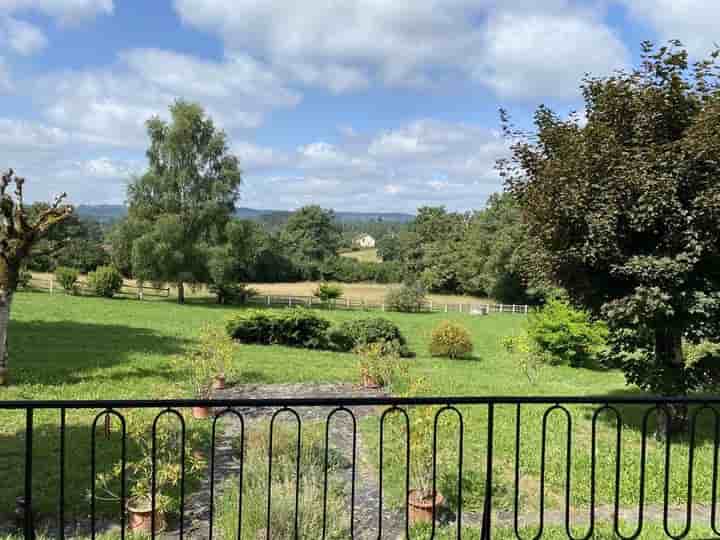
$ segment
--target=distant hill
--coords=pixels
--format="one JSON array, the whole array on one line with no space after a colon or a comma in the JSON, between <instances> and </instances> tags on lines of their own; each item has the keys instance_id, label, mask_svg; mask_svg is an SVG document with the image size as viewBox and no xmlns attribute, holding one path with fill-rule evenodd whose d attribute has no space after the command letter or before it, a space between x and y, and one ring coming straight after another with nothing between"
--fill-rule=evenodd
<instances>
[{"instance_id":1,"label":"distant hill","mask_svg":"<svg viewBox=\"0 0 720 540\"><path fill-rule=\"evenodd\" d=\"M386 212L350 212L336 211L336 216L339 221L346 222L363 222L376 221L399 222L404 223L415 219L413 215L404 213ZM90 217L102 222L109 222L118 220L126 216L128 210L122 205L79 205L76 210L81 217ZM285 218L292 212L280 210L267 210L242 207L236 209L235 214L238 218L267 221L272 221L272 217Z\"/></svg>"}]
</instances>

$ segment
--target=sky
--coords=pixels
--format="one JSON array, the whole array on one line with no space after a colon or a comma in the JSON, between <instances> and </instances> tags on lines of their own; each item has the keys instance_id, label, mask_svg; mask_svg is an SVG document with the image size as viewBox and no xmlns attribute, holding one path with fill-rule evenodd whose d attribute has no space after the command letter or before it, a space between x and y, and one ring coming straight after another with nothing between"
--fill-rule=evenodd
<instances>
[{"instance_id":1,"label":"sky","mask_svg":"<svg viewBox=\"0 0 720 540\"><path fill-rule=\"evenodd\" d=\"M227 135L231 150L239 157L244 176L239 205L262 209L294 209L310 203L345 211L414 211L420 205L440 205L459 211L481 208L489 195L503 188L493 164L509 150L499 131L498 108L507 108L516 124L529 128L534 108L544 103L563 115L583 110L578 86L584 73L602 76L637 64L641 40L681 39L693 57L704 57L720 39L720 1L701 0L308 0L0 0L0 169L13 168L26 179L26 199L47 200L65 190L75 204L122 204L128 181L146 167L146 120L154 115L167 118L169 105L178 97L200 103Z\"/></svg>"}]
</instances>

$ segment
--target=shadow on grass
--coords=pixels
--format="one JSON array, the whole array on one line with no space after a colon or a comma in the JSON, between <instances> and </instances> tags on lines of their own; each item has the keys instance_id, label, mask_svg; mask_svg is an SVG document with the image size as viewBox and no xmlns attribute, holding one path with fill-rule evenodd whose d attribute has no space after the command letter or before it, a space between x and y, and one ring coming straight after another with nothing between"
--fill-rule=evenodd
<instances>
[{"instance_id":1,"label":"shadow on grass","mask_svg":"<svg viewBox=\"0 0 720 540\"><path fill-rule=\"evenodd\" d=\"M84 323L69 321L11 321L9 333L11 381L17 385L30 385L34 384L51 385L73 384L83 380L85 372L124 364L132 354L141 354L163 356L181 353L188 341L181 338L160 334L150 329L97 323ZM111 376L122 380L152 376L173 377L172 372L162 367L156 369L151 366L132 367L127 372Z\"/></svg>"},{"instance_id":2,"label":"shadow on grass","mask_svg":"<svg viewBox=\"0 0 720 540\"><path fill-rule=\"evenodd\" d=\"M648 415L646 428L648 440L654 438L657 431L658 423L657 411L651 412L657 407L655 403L633 404L612 404L612 400L633 397L641 398L647 394L636 388L628 388L607 393L609 404L617 410L620 415L623 430L631 430L637 433L639 437L642 433L645 416ZM702 406L691 406L688 410L688 417L690 421L697 412L696 431L695 437L696 445L714 441L715 435L715 417L712 411L708 409L698 412ZM598 415L598 425L602 424L611 429L615 429L617 420L615 415L610 412L605 412ZM673 435L673 442L682 442L689 443L691 438L690 429L690 423L685 433L677 433ZM600 406L586 409L584 417L590 423L593 414ZM720 408L716 408L718 415L720 415Z\"/></svg>"},{"instance_id":3,"label":"shadow on grass","mask_svg":"<svg viewBox=\"0 0 720 540\"><path fill-rule=\"evenodd\" d=\"M65 434L64 502L66 525L76 520L87 521L90 513L92 428L93 420L100 410L68 410ZM32 476L34 514L39 522L50 522L54 525L58 513L60 489L60 413L56 410L39 411L35 411L35 424L32 434L33 451ZM12 520L16 498L24 495L26 433L24 427L25 412L1 410L0 421L6 429L0 436L0 522ZM119 422L114 418L107 434L103 416L97 423L95 442L96 450L96 475L109 474L109 486L112 496L105 492L100 482L97 483L96 502L97 517L101 520L120 521L120 495L119 467L121 462L122 432ZM152 409L141 412L121 410L127 424L127 456L129 462L137 461L143 453L137 433L132 430L133 426L142 425L144 434L149 438L152 419L161 411ZM181 410L186 421L188 438L191 432L199 434L194 440L191 448L209 454L209 423L200 424L191 420L189 410ZM197 469L191 467L190 458L186 457L186 489L189 494L197 489L200 476L207 473L207 463ZM179 424L175 420L166 416L160 425L178 429ZM179 452L173 447L168 458L179 464ZM178 488L170 488L163 494L178 497ZM134 485L128 478L126 496L130 498ZM159 467L164 457L159 457ZM7 429L11 425L15 430Z\"/></svg>"}]
</instances>

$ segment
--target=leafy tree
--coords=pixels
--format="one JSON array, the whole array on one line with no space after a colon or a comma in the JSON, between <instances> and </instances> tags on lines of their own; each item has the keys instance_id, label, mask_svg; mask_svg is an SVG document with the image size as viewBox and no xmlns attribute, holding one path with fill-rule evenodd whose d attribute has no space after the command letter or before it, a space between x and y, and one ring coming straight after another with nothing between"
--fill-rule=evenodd
<instances>
[{"instance_id":1,"label":"leafy tree","mask_svg":"<svg viewBox=\"0 0 720 540\"><path fill-rule=\"evenodd\" d=\"M658 48L644 42L641 67L602 78L585 77L582 87L588 123L581 123L575 116L565 120L543 106L535 112L536 134L514 132L504 117L505 131L515 139L511 160L499 164L508 186L521 206L528 227L538 268L565 287L573 299L609 320L616 353L628 353L624 367L629 381L655 393L683 394L692 388L683 357L683 338L691 342L718 335L720 308L720 190L718 160L720 153L720 79L715 62L718 52L691 67L679 42ZM670 415L681 423L684 419L683 410Z\"/></svg>"},{"instance_id":2,"label":"leafy tree","mask_svg":"<svg viewBox=\"0 0 720 540\"><path fill-rule=\"evenodd\" d=\"M207 259L209 281L211 290L217 295L218 303L223 304L246 289L240 284L247 281L250 276L250 268L254 258L255 238L255 225L251 222L244 220L233 220L227 224L224 234L226 243L220 245L209 247Z\"/></svg>"},{"instance_id":3,"label":"leafy tree","mask_svg":"<svg viewBox=\"0 0 720 540\"><path fill-rule=\"evenodd\" d=\"M231 218L241 182L241 174L237 158L229 152L225 133L216 129L213 122L199 105L179 100L170 107L171 123L166 122L156 117L146 122L151 144L147 152L149 167L145 175L134 179L128 187L129 219L146 224L148 231L133 242L131 259L135 276L177 283L179 303L184 302L184 282L198 281L205 277L205 267L197 259L203 243L212 246ZM168 260L158 260L160 254Z\"/></svg>"},{"instance_id":4,"label":"leafy tree","mask_svg":"<svg viewBox=\"0 0 720 540\"><path fill-rule=\"evenodd\" d=\"M316 205L310 205L302 208L291 215L282 233L282 240L290 257L301 270L306 279L312 279L318 272L319 264L325 260L336 255L341 243L341 235L340 230L335 221L334 211L330 210L325 210Z\"/></svg>"},{"instance_id":5,"label":"leafy tree","mask_svg":"<svg viewBox=\"0 0 720 540\"><path fill-rule=\"evenodd\" d=\"M399 237L395 234L388 234L379 239L376 244L378 256L385 262L398 261L401 256L401 243Z\"/></svg>"},{"instance_id":6,"label":"leafy tree","mask_svg":"<svg viewBox=\"0 0 720 540\"><path fill-rule=\"evenodd\" d=\"M10 312L13 296L17 288L23 264L29 257L33 248L52 228L72 215L73 207L61 204L67 194L60 194L52 203L32 218L23 202L23 187L26 179L15 175L11 168L0 180L0 351L0 384L8 384L8 330L10 318ZM7 191L11 184L15 185L14 196Z\"/></svg>"}]
</instances>

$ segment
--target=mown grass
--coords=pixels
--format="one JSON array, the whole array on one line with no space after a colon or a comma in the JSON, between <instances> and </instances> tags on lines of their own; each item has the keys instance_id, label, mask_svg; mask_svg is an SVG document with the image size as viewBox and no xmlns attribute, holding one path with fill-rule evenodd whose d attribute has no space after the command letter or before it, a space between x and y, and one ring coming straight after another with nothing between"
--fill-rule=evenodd
<instances>
[{"instance_id":1,"label":"mown grass","mask_svg":"<svg viewBox=\"0 0 720 540\"><path fill-rule=\"evenodd\" d=\"M376 248L370 248L366 249L361 249L353 251L349 251L339 254L344 257L352 258L359 261L364 262L380 262L381 260L378 255Z\"/></svg>"},{"instance_id":2,"label":"mown grass","mask_svg":"<svg viewBox=\"0 0 720 540\"><path fill-rule=\"evenodd\" d=\"M196 339L204 322L219 324L237 308L218 306L198 300L181 307L170 301L111 300L39 293L18 293L10 333L12 387L0 389L0 399L74 399L191 397L192 391L180 358ZM425 376L431 383L429 393L436 395L603 395L609 398L630 392L620 372L553 367L543 368L537 376L529 376L500 345L501 337L520 332L523 316L508 314L474 318L463 314L409 314L373 312L366 316L384 316L398 323L418 357L410 360L410 377ZM356 376L354 355L279 347L241 346L237 353L231 380L252 383L352 381ZM87 492L90 485L90 426L97 411L68 411L66 501L68 515L88 515ZM34 470L35 503L39 513L49 516L56 511L58 487L58 411L35 411ZM9 516L14 509L15 497L23 494L24 416L18 412L0 411L0 515ZM467 512L482 508L487 436L487 407L462 407L465 433L464 462L464 504ZM522 411L521 480L521 511L536 516L539 488L541 425L546 406L523 406ZM515 407L502 405L495 408L494 463L496 509L512 509L515 449ZM589 497L591 406L567 407L572 416L571 504L580 512L587 508ZM548 417L548 458L546 476L546 507L561 508L564 502L566 424L559 410ZM639 430L643 409L623 406L622 505L632 507L636 504L639 468ZM427 345L432 328L443 319L460 320L472 333L476 347L472 358L452 361L428 356ZM598 504L612 503L614 471L614 420L605 414L598 423ZM699 502L711 500L712 418L704 412L695 456L694 501ZM440 487L454 506L457 421L448 419L439 440L449 449L440 460ZM646 501L656 504L663 502L664 445L651 438L648 443ZM670 498L672 504L684 502L686 495L688 447L686 442L673 447ZM389 445L385 488L391 500L398 501L402 493L400 448L395 437ZM377 467L377 417L362 422L364 440L372 448L365 460ZM115 430L109 441L99 433L98 471L118 455ZM337 322L362 316L361 312L326 311L323 315ZM116 515L113 506L99 508L105 515ZM190 423L199 430L207 429L202 423Z\"/></svg>"}]
</instances>

